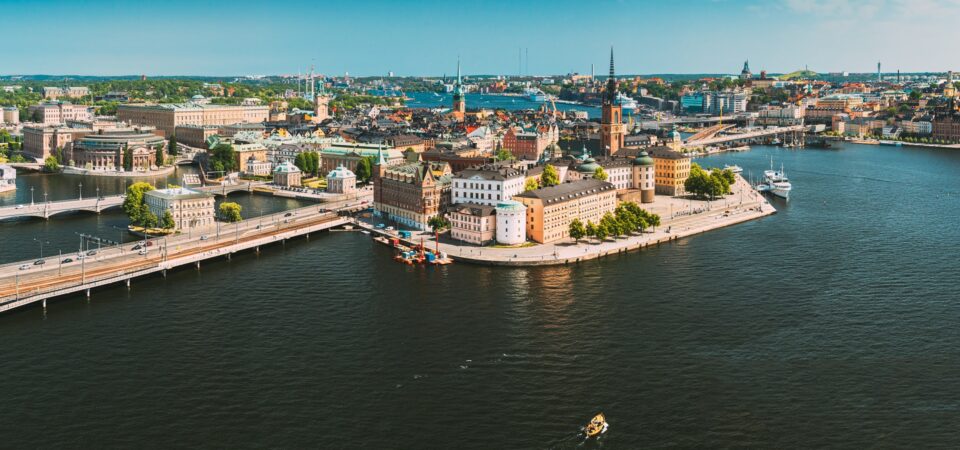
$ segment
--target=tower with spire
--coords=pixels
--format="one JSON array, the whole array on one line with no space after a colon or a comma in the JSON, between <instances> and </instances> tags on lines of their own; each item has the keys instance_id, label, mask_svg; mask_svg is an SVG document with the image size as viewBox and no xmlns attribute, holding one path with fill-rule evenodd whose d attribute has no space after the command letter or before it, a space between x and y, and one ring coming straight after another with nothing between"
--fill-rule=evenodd
<instances>
[{"instance_id":1,"label":"tower with spire","mask_svg":"<svg viewBox=\"0 0 960 450\"><path fill-rule=\"evenodd\" d=\"M750 80L752 77L752 73L749 67L749 62L747 59L744 63L743 68L740 74L740 79L745 80Z\"/></svg>"},{"instance_id":2,"label":"tower with spire","mask_svg":"<svg viewBox=\"0 0 960 450\"><path fill-rule=\"evenodd\" d=\"M611 46L610 59L609 76L607 80L606 88L602 97L601 126L601 150L605 156L615 155L624 145L624 139L625 129L622 119L622 108L618 99L618 84L615 75L614 58L613 49Z\"/></svg>"},{"instance_id":3,"label":"tower with spire","mask_svg":"<svg viewBox=\"0 0 960 450\"><path fill-rule=\"evenodd\" d=\"M460 61L458 56L457 67L457 78L453 93L453 112L457 115L460 120L462 120L466 110L465 103L465 96L464 89L462 84L461 75Z\"/></svg>"}]
</instances>

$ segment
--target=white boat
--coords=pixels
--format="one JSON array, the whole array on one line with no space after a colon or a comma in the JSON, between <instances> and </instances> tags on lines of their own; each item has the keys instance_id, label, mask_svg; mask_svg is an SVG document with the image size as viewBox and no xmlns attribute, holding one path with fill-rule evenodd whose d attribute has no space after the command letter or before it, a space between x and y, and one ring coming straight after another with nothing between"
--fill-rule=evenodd
<instances>
[{"instance_id":1,"label":"white boat","mask_svg":"<svg viewBox=\"0 0 960 450\"><path fill-rule=\"evenodd\" d=\"M617 101L620 105L623 111L628 111L632 112L638 108L638 103L632 98L622 93L618 93L617 97Z\"/></svg>"},{"instance_id":2,"label":"white boat","mask_svg":"<svg viewBox=\"0 0 960 450\"><path fill-rule=\"evenodd\" d=\"M744 171L743 170L740 166L736 165L726 165L725 164L724 169L728 169L732 171L733 173L738 174L742 173Z\"/></svg>"},{"instance_id":3,"label":"white boat","mask_svg":"<svg viewBox=\"0 0 960 450\"><path fill-rule=\"evenodd\" d=\"M781 145L781 141L777 138L775 138L771 141L771 145L777 146Z\"/></svg>"},{"instance_id":4,"label":"white boat","mask_svg":"<svg viewBox=\"0 0 960 450\"><path fill-rule=\"evenodd\" d=\"M534 88L528 88L524 90L524 94L530 101L535 102L543 102L547 100L547 96L542 90Z\"/></svg>"},{"instance_id":5,"label":"white boat","mask_svg":"<svg viewBox=\"0 0 960 450\"><path fill-rule=\"evenodd\" d=\"M780 171L773 170L773 163L771 157L771 169L764 171L764 179L757 187L758 191L765 192L769 192L778 197L789 200L789 195L792 189L792 185L789 181L785 174L782 165Z\"/></svg>"}]
</instances>

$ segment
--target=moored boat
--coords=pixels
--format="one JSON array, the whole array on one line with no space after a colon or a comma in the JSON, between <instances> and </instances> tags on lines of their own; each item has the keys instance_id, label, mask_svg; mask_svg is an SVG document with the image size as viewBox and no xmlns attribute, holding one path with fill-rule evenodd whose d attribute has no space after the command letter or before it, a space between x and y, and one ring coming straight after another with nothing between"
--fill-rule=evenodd
<instances>
[{"instance_id":1,"label":"moored boat","mask_svg":"<svg viewBox=\"0 0 960 450\"><path fill-rule=\"evenodd\" d=\"M603 433L608 429L609 425L606 421L602 412L593 417L584 429L584 433L585 433L587 437L594 437L599 435Z\"/></svg>"}]
</instances>

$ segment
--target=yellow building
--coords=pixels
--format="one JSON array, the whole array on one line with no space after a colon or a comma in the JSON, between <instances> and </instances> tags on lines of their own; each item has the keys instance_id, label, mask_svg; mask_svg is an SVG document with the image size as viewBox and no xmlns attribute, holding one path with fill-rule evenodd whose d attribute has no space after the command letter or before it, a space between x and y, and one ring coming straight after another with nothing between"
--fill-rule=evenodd
<instances>
[{"instance_id":1,"label":"yellow building","mask_svg":"<svg viewBox=\"0 0 960 450\"><path fill-rule=\"evenodd\" d=\"M540 189L528 191L513 197L514 201L519 201L527 207L526 216L526 232L528 238L539 243L547 243L569 238L569 224L576 218L585 224L590 221L597 224L605 213L614 211L617 205L616 187L610 183L590 178Z\"/></svg>"},{"instance_id":2,"label":"yellow building","mask_svg":"<svg viewBox=\"0 0 960 450\"><path fill-rule=\"evenodd\" d=\"M656 194L676 196L685 194L684 184L690 174L691 162L691 158L684 154L674 151L667 147L653 147L651 153L654 161L655 183L655 190Z\"/></svg>"}]
</instances>

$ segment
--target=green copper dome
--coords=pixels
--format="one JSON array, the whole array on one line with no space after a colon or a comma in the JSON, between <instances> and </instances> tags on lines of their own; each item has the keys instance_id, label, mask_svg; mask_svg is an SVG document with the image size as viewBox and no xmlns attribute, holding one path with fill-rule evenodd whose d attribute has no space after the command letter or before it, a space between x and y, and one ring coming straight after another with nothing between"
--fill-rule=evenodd
<instances>
[{"instance_id":1,"label":"green copper dome","mask_svg":"<svg viewBox=\"0 0 960 450\"><path fill-rule=\"evenodd\" d=\"M588 173L593 174L597 169L597 168L601 167L592 157L588 157L582 164L577 167L577 171L583 173Z\"/></svg>"},{"instance_id":2,"label":"green copper dome","mask_svg":"<svg viewBox=\"0 0 960 450\"><path fill-rule=\"evenodd\" d=\"M650 166L654 165L654 160L649 155L646 151L643 151L634 159L633 164L635 165Z\"/></svg>"}]
</instances>

